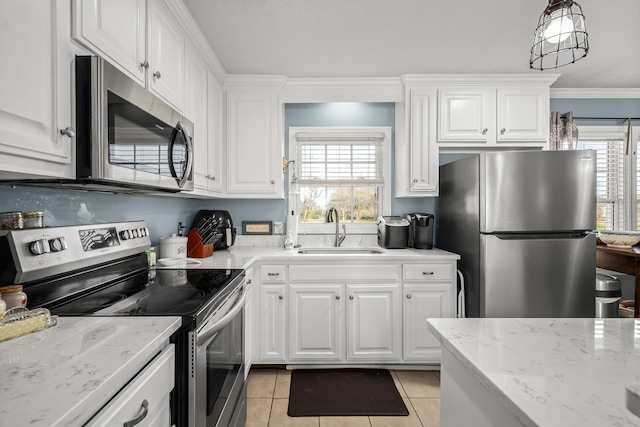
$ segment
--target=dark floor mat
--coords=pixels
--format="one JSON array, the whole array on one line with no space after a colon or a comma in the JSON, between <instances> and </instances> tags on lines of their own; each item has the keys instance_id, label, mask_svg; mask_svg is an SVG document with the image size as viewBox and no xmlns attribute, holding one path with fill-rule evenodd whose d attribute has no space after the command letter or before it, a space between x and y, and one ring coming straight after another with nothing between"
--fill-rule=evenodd
<instances>
[{"instance_id":1,"label":"dark floor mat","mask_svg":"<svg viewBox=\"0 0 640 427\"><path fill-rule=\"evenodd\" d=\"M350 368L329 370L319 369L299 369L292 372L289 400L288 415L293 417L304 416L407 416L409 413L394 383L392 376L388 370L370 369L356 369Z\"/></svg>"}]
</instances>

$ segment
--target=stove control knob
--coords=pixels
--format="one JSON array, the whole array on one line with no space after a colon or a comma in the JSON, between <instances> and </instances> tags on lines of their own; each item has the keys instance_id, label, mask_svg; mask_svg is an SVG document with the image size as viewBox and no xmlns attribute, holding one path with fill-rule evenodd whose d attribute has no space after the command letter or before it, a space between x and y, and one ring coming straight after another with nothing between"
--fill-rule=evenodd
<instances>
[{"instance_id":1,"label":"stove control knob","mask_svg":"<svg viewBox=\"0 0 640 427\"><path fill-rule=\"evenodd\" d=\"M132 231L131 229L132 237L135 238L139 237L138 232L138 230L137 229L133 229Z\"/></svg>"},{"instance_id":2,"label":"stove control knob","mask_svg":"<svg viewBox=\"0 0 640 427\"><path fill-rule=\"evenodd\" d=\"M144 228L140 228L139 231L139 236L141 237L145 237L147 236L146 229Z\"/></svg>"},{"instance_id":3,"label":"stove control knob","mask_svg":"<svg viewBox=\"0 0 640 427\"><path fill-rule=\"evenodd\" d=\"M120 237L122 240L126 240L130 239L130 234L129 230L124 230L120 232Z\"/></svg>"},{"instance_id":4,"label":"stove control knob","mask_svg":"<svg viewBox=\"0 0 640 427\"><path fill-rule=\"evenodd\" d=\"M60 237L53 239L49 240L49 244L51 251L55 252L59 252L68 249L68 245L64 237Z\"/></svg>"},{"instance_id":5,"label":"stove control knob","mask_svg":"<svg viewBox=\"0 0 640 427\"><path fill-rule=\"evenodd\" d=\"M50 252L50 250L49 243L47 239L41 239L31 243L29 247L31 253L35 255L42 255L42 254Z\"/></svg>"}]
</instances>

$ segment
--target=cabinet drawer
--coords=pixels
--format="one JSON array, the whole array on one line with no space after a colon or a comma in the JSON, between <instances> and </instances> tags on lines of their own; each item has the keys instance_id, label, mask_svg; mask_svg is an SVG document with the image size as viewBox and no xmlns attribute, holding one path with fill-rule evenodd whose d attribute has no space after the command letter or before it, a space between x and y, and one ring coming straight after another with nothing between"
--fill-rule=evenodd
<instances>
[{"instance_id":1,"label":"cabinet drawer","mask_svg":"<svg viewBox=\"0 0 640 427\"><path fill-rule=\"evenodd\" d=\"M139 427L152 426L169 426L171 422L170 415L170 392L174 387L175 357L174 345L171 344L145 368L96 415L86 426L105 426L122 425L138 418L140 422L135 425Z\"/></svg>"},{"instance_id":2,"label":"cabinet drawer","mask_svg":"<svg viewBox=\"0 0 640 427\"><path fill-rule=\"evenodd\" d=\"M366 264L356 265L314 264L312 265L291 265L289 273L291 281L301 281L336 280L340 281L349 280L361 280L394 281L398 280L399 270L397 264L383 265L372 265Z\"/></svg>"},{"instance_id":3,"label":"cabinet drawer","mask_svg":"<svg viewBox=\"0 0 640 427\"><path fill-rule=\"evenodd\" d=\"M265 265L261 267L261 283L284 283L286 279L285 277L286 269L286 265Z\"/></svg>"},{"instance_id":4,"label":"cabinet drawer","mask_svg":"<svg viewBox=\"0 0 640 427\"><path fill-rule=\"evenodd\" d=\"M451 281L453 278L453 269L451 263L431 263L427 264L403 264L403 280L408 281Z\"/></svg>"}]
</instances>

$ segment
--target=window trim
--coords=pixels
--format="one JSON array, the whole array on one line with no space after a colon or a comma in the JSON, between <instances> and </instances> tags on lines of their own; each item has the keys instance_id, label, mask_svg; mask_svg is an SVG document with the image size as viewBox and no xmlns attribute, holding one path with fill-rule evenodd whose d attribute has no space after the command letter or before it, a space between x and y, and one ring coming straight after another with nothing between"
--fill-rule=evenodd
<instances>
[{"instance_id":1,"label":"window trim","mask_svg":"<svg viewBox=\"0 0 640 427\"><path fill-rule=\"evenodd\" d=\"M383 165L382 174L384 182L381 186L380 215L390 215L391 209L392 175L391 165L392 147L392 127L388 126L329 127L293 127L289 128L288 143L288 159L297 160L297 134L303 134L307 138L324 138L331 137L338 138L342 137L346 139L355 136L360 137L364 135L374 133L383 135L382 146ZM299 223L298 234L335 234L335 224L331 223L317 224L307 224ZM347 234L377 234L377 224L362 224L346 223ZM288 201L289 211L299 212L297 185L291 184L291 172L289 178L289 190ZM295 172L295 163L293 168Z\"/></svg>"},{"instance_id":2,"label":"window trim","mask_svg":"<svg viewBox=\"0 0 640 427\"><path fill-rule=\"evenodd\" d=\"M629 153L625 158L623 167L626 169L628 178L625 183L625 190L627 197L624 215L624 221L621 230L638 230L638 224L637 212L638 200L637 191L638 185L637 178L637 158L638 140L640 137L640 126L632 126L629 142ZM618 126L578 126L578 141L582 140L627 139L628 126L624 125Z\"/></svg>"}]
</instances>

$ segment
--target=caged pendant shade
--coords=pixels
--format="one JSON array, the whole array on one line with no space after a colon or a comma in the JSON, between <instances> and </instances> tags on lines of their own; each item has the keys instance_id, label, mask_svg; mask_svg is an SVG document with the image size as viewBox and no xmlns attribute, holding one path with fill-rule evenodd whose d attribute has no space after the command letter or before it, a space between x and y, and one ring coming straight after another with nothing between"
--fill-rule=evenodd
<instances>
[{"instance_id":1,"label":"caged pendant shade","mask_svg":"<svg viewBox=\"0 0 640 427\"><path fill-rule=\"evenodd\" d=\"M588 35L585 28L585 18L580 5L571 0L549 0L549 3L540 17L535 32L534 44L531 49L530 68L539 70L552 69L573 63L587 55L588 51Z\"/></svg>"}]
</instances>

